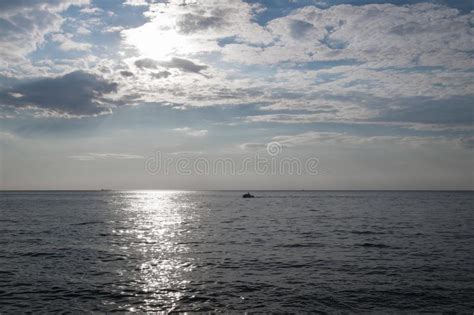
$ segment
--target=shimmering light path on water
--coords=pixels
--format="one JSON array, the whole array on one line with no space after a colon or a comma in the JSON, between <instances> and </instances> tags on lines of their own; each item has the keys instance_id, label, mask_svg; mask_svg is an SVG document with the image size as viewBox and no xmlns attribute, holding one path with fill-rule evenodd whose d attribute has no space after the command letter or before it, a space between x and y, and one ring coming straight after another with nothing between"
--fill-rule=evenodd
<instances>
[{"instance_id":1,"label":"shimmering light path on water","mask_svg":"<svg viewBox=\"0 0 474 315\"><path fill-rule=\"evenodd\" d=\"M242 192L109 191L104 192L0 192L0 312L29 311L69 311L158 310L195 311L230 310L253 311L386 311L390 310L419 311L474 311L474 194L469 192L255 192L257 199L241 199Z\"/></svg>"}]
</instances>

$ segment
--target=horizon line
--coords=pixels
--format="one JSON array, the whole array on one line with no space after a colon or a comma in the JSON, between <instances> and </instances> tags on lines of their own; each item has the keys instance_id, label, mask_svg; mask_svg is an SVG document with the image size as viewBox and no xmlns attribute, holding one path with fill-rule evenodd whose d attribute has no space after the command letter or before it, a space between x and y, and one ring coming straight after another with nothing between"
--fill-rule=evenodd
<instances>
[{"instance_id":1,"label":"horizon line","mask_svg":"<svg viewBox=\"0 0 474 315\"><path fill-rule=\"evenodd\" d=\"M276 191L274 192L283 191L291 191L300 192L304 191L314 192L349 191L360 192L364 191L369 192L409 192L474 192L474 189L0 189L0 192L109 192L132 191L169 191L198 192L215 191L230 192L234 191L238 192L245 191L258 191L267 192Z\"/></svg>"}]
</instances>

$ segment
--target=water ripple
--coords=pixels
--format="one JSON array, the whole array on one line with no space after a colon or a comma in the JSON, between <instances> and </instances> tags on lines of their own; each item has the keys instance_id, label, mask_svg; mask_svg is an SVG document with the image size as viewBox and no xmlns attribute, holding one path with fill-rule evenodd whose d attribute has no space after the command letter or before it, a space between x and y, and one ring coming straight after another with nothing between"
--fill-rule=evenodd
<instances>
[{"instance_id":1,"label":"water ripple","mask_svg":"<svg viewBox=\"0 0 474 315\"><path fill-rule=\"evenodd\" d=\"M3 192L0 215L0 313L35 312L177 312L262 312L291 313L320 312L324 313L449 312L471 313L474 308L474 268L472 263L474 231L473 193L439 192L258 192L255 199L243 202L240 192L196 192L124 191L120 192Z\"/></svg>"}]
</instances>

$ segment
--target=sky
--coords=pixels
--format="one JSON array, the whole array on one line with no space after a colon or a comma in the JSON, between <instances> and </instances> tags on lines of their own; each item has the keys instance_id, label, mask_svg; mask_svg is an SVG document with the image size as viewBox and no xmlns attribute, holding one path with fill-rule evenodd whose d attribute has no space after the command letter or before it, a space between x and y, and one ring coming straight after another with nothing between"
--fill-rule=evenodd
<instances>
[{"instance_id":1,"label":"sky","mask_svg":"<svg viewBox=\"0 0 474 315\"><path fill-rule=\"evenodd\" d=\"M429 1L267 0L257 1L177 0L163 1L141 0L1 0L0 5L0 189L354 189L474 189L474 1Z\"/></svg>"}]
</instances>

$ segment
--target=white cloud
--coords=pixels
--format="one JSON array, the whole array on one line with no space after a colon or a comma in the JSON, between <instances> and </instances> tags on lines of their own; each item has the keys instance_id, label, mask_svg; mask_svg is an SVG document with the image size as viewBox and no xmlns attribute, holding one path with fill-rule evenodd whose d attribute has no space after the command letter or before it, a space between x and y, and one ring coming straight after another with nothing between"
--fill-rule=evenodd
<instances>
[{"instance_id":1,"label":"white cloud","mask_svg":"<svg viewBox=\"0 0 474 315\"><path fill-rule=\"evenodd\" d=\"M87 28L83 26L79 26L76 30L76 33L82 35L86 35L91 34L91 31Z\"/></svg>"},{"instance_id":2,"label":"white cloud","mask_svg":"<svg viewBox=\"0 0 474 315\"><path fill-rule=\"evenodd\" d=\"M226 46L222 51L226 60L252 64L256 63L271 64L287 61L296 62L349 59L354 59L374 67L440 66L457 69L474 66L469 54L474 48L470 24L474 14L460 14L456 9L425 3L406 6L397 6L389 4L376 4L361 6L340 5L325 9L309 6L297 10L286 16L270 21L267 28L274 39L274 44L267 47L248 46L245 42Z\"/></svg>"},{"instance_id":3,"label":"white cloud","mask_svg":"<svg viewBox=\"0 0 474 315\"><path fill-rule=\"evenodd\" d=\"M127 0L123 3L124 7L125 5L132 6L147 6L149 5L151 1L143 0Z\"/></svg>"},{"instance_id":4,"label":"white cloud","mask_svg":"<svg viewBox=\"0 0 474 315\"><path fill-rule=\"evenodd\" d=\"M80 155L76 155L70 156L68 157L75 160L84 161L102 160L113 159L124 160L139 159L143 159L144 157L140 155L129 154L119 153L86 153L88 154Z\"/></svg>"},{"instance_id":5,"label":"white cloud","mask_svg":"<svg viewBox=\"0 0 474 315\"><path fill-rule=\"evenodd\" d=\"M89 6L88 7L82 8L80 11L81 13L86 14L95 15L100 14L104 12L103 10L97 7Z\"/></svg>"},{"instance_id":6,"label":"white cloud","mask_svg":"<svg viewBox=\"0 0 474 315\"><path fill-rule=\"evenodd\" d=\"M432 124L409 124L404 128L419 131L432 131L436 132L438 131L442 132L443 131L474 131L474 125L452 125Z\"/></svg>"},{"instance_id":7,"label":"white cloud","mask_svg":"<svg viewBox=\"0 0 474 315\"><path fill-rule=\"evenodd\" d=\"M255 23L257 13L262 11L262 7L238 1L227 3L209 0L183 5L182 1L151 4L146 14L150 21L137 28L121 31L125 48L136 48L137 56L124 61L131 68L136 60L152 60L156 71L160 71L166 60L193 60L193 64L207 66L205 79L193 77L171 69L165 79L150 81L150 68L125 86L122 93L138 93L142 96L136 101L181 104L185 107L194 106L234 105L250 103L267 104L261 109L272 111L301 111L299 112L247 117L247 121L314 122L340 122L369 120L377 116L387 101L398 98L423 97L449 101L451 97L470 94L474 88L473 73L465 70L474 68L470 52L474 48L470 24L474 13L463 14L452 8L426 3L402 6L379 4L358 6L340 5L322 9L321 3L296 10L285 16L271 20L266 26ZM344 101L330 100L332 96L345 97ZM376 105L374 99L382 102Z\"/></svg>"},{"instance_id":8,"label":"white cloud","mask_svg":"<svg viewBox=\"0 0 474 315\"><path fill-rule=\"evenodd\" d=\"M15 139L16 137L15 135L9 132L4 132L0 131L0 140L8 140Z\"/></svg>"},{"instance_id":9,"label":"white cloud","mask_svg":"<svg viewBox=\"0 0 474 315\"><path fill-rule=\"evenodd\" d=\"M189 136L196 137L203 137L207 135L208 134L208 130L202 129L193 129L189 127L184 127L180 128L175 128L172 130L179 132L181 132Z\"/></svg>"},{"instance_id":10,"label":"white cloud","mask_svg":"<svg viewBox=\"0 0 474 315\"><path fill-rule=\"evenodd\" d=\"M239 146L241 150L248 151L257 151L266 149L268 144L266 143L255 142L252 142L248 143L244 143Z\"/></svg>"},{"instance_id":11,"label":"white cloud","mask_svg":"<svg viewBox=\"0 0 474 315\"><path fill-rule=\"evenodd\" d=\"M178 56L178 57L203 52L219 51L218 39L228 36L237 36L238 40L248 43L257 44L268 44L272 39L270 34L253 20L255 11L259 9L259 5L245 3L241 1L226 2L214 0L203 1L198 3L188 3L184 5L182 1L175 0L170 2L152 4L146 15L151 21L137 28L125 30L121 32L126 44L139 50L142 56L157 59L165 59ZM157 38L161 41L152 40Z\"/></svg>"},{"instance_id":12,"label":"white cloud","mask_svg":"<svg viewBox=\"0 0 474 315\"><path fill-rule=\"evenodd\" d=\"M105 33L113 33L120 32L125 29L124 28L123 26L109 26L105 27L102 31Z\"/></svg>"},{"instance_id":13,"label":"white cloud","mask_svg":"<svg viewBox=\"0 0 474 315\"><path fill-rule=\"evenodd\" d=\"M398 99L427 98L444 101L448 107L453 97L471 95L474 89L473 64L470 54L474 47L471 27L474 13L463 14L452 8L426 3L402 6L379 4L357 6L339 5L328 7L320 1L260 25L256 21L265 8L260 5L240 1L226 2L212 0L195 2L178 0L167 3L150 1L126 1L124 5L145 5L147 22L138 27L127 29L120 25L111 26L89 15L100 11L94 7L86 6L80 11L88 15L86 20L75 19L71 24L77 26L75 36L58 33L62 19L58 14L72 4L88 5L88 1L47 1L47 5L35 7L37 11L49 12L59 20L51 38L59 43L59 48L66 51L87 51L93 54L91 43L75 41L89 32L120 32L123 49L115 54L88 55L78 60L57 59L50 61L39 61L25 69L29 75L40 73L42 77L51 76L51 71L66 73L76 68L95 68L89 72L99 74L111 82L117 82L117 90L112 100L120 104L161 103L185 109L191 107L258 104L260 111L239 121L254 122L307 123L324 122L367 124L391 124L418 131L449 128L434 121L428 121L424 124L405 121L384 122L377 119L383 111L399 105ZM14 76L12 68L4 67L0 73ZM24 14L37 12L24 8L13 12ZM32 52L37 44L33 45L23 51ZM20 49L10 48L1 51L12 51L16 53ZM197 130L196 135L201 136L206 132ZM35 41L27 40L25 45L32 45Z\"/></svg>"},{"instance_id":14,"label":"white cloud","mask_svg":"<svg viewBox=\"0 0 474 315\"><path fill-rule=\"evenodd\" d=\"M6 0L0 2L0 19L2 26L0 29L0 58L9 63L16 63L24 61L27 54L36 50L45 40L45 35L52 32L59 31L64 19L58 14L72 5L82 6L88 4L90 0L71 0L59 1L55 0L45 1L14 1Z\"/></svg>"},{"instance_id":15,"label":"white cloud","mask_svg":"<svg viewBox=\"0 0 474 315\"><path fill-rule=\"evenodd\" d=\"M68 34L65 34L57 33L52 35L52 40L59 43L59 47L61 50L68 51L87 51L91 49L92 45L88 43L83 43L72 40L72 35Z\"/></svg>"},{"instance_id":16,"label":"white cloud","mask_svg":"<svg viewBox=\"0 0 474 315\"><path fill-rule=\"evenodd\" d=\"M293 147L320 144L328 144L351 145L384 144L416 146L431 145L459 145L460 138L451 139L441 136L436 137L432 136L409 136L387 135L365 136L356 135L338 132L311 132L293 135L285 135L273 137L272 140L281 144Z\"/></svg>"}]
</instances>

